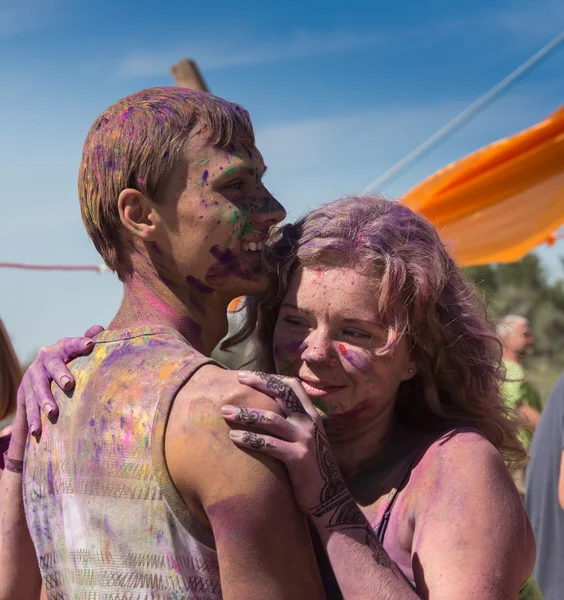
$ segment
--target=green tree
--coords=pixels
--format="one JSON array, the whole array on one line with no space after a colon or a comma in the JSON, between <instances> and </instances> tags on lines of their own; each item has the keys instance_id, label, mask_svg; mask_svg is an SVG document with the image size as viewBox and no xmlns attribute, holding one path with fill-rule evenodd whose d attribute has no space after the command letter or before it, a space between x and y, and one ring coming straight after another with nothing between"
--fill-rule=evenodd
<instances>
[{"instance_id":1,"label":"green tree","mask_svg":"<svg viewBox=\"0 0 564 600\"><path fill-rule=\"evenodd\" d=\"M467 268L466 273L477 285L483 293L491 316L494 320L508 314L516 314L524 316L529 320L535 339L534 351L527 357L526 362L530 378L540 389L544 400L557 378L564 368L564 280L550 282L545 268L537 254L531 253L518 262L510 264L484 265Z\"/></svg>"}]
</instances>

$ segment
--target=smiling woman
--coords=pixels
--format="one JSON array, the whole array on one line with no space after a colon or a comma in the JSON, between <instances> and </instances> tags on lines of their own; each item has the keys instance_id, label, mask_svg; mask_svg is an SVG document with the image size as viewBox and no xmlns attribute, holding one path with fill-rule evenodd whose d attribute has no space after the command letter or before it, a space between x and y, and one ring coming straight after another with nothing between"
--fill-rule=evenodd
<instances>
[{"instance_id":1,"label":"smiling woman","mask_svg":"<svg viewBox=\"0 0 564 600\"><path fill-rule=\"evenodd\" d=\"M506 411L498 389L502 379L501 346L486 317L478 294L450 257L430 223L405 206L376 197L347 198L321 207L292 225L280 228L265 249L266 263L271 266L271 290L246 300L246 320L241 331L223 345L227 348L254 335L257 367L273 375L241 373L239 380L272 396L287 416L287 421L264 410L242 412L226 406L221 412L228 422L245 426L248 432L232 432L232 441L239 446L279 458L287 465L298 504L310 519L333 568L324 572L327 591L334 573L341 590L328 595L332 598L385 597L392 598L425 598L490 599L539 598L538 589L531 579L535 551L531 528L502 456L511 464L520 462L523 452L516 436L516 425Z\"/></svg>"}]
</instances>

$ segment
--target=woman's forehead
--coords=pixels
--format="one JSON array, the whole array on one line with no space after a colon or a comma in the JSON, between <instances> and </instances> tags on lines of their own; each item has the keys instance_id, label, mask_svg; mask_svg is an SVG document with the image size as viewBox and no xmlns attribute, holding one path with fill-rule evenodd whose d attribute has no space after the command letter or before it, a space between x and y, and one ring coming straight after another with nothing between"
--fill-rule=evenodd
<instances>
[{"instance_id":1,"label":"woman's forehead","mask_svg":"<svg viewBox=\"0 0 564 600\"><path fill-rule=\"evenodd\" d=\"M350 267L336 267L326 268L304 267L297 271L291 282L283 303L292 304L300 308L311 310L321 309L323 310L332 309L343 313L358 314L358 318L367 318L373 320L378 318L378 279L376 275L370 275Z\"/></svg>"}]
</instances>

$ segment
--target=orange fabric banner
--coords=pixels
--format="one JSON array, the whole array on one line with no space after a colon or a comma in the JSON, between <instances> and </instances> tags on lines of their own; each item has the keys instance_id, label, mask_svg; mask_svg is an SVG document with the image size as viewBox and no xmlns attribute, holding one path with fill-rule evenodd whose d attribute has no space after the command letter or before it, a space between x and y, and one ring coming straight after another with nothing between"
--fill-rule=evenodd
<instances>
[{"instance_id":1,"label":"orange fabric banner","mask_svg":"<svg viewBox=\"0 0 564 600\"><path fill-rule=\"evenodd\" d=\"M518 260L539 244L550 241L558 228L564 224L564 106L542 122L516 135L491 144L435 173L407 193L402 201L411 208L427 216L435 225L443 241L449 245L456 260L462 266L499 262L512 262Z\"/></svg>"}]
</instances>

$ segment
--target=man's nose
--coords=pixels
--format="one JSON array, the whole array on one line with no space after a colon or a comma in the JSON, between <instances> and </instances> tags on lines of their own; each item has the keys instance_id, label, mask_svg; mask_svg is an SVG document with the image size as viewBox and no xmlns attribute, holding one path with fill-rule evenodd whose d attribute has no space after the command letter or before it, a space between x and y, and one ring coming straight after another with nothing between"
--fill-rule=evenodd
<instances>
[{"instance_id":1,"label":"man's nose","mask_svg":"<svg viewBox=\"0 0 564 600\"><path fill-rule=\"evenodd\" d=\"M265 189L266 193L259 205L253 216L254 221L259 224L263 224L276 225L285 219L287 214L285 208Z\"/></svg>"}]
</instances>

